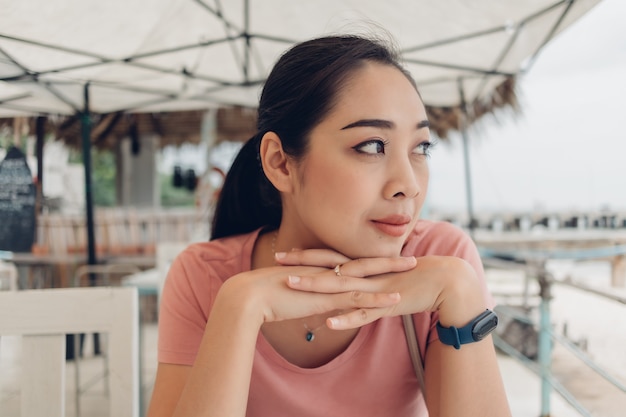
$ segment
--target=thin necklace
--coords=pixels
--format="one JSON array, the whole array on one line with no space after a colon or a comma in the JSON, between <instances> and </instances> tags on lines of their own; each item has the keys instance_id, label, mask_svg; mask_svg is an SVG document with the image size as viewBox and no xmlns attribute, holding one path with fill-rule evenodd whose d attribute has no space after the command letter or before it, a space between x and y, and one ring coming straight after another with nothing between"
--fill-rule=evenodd
<instances>
[{"instance_id":1,"label":"thin necklace","mask_svg":"<svg viewBox=\"0 0 626 417\"><path fill-rule=\"evenodd\" d=\"M308 342L312 342L315 338L315 333L327 324L323 323L315 328L310 328L307 324L304 319L301 319L302 324L307 332L304 339ZM277 229L273 234L271 245L272 256L275 257L275 245L278 232Z\"/></svg>"},{"instance_id":2,"label":"thin necklace","mask_svg":"<svg viewBox=\"0 0 626 417\"><path fill-rule=\"evenodd\" d=\"M302 322L306 330L307 330L306 337L305 337L307 342L312 342L315 338L315 332L325 326L325 323L324 323L317 327L312 329L308 326L304 320L302 318Z\"/></svg>"}]
</instances>

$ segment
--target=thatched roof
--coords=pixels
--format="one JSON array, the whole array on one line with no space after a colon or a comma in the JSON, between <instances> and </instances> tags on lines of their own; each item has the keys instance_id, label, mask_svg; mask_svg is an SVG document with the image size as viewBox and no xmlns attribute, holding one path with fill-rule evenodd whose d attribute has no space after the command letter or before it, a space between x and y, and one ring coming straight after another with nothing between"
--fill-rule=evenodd
<instances>
[{"instance_id":1,"label":"thatched roof","mask_svg":"<svg viewBox=\"0 0 626 417\"><path fill-rule=\"evenodd\" d=\"M121 139L134 136L155 135L159 137L161 147L173 145L178 146L184 143L200 143L202 127L207 111L202 110L189 111L128 114L124 113L96 114L92 115L92 123L91 140L93 146L102 149L114 149L116 145ZM217 109L217 140L245 141L253 135L256 125L256 110L240 107L231 107ZM80 148L82 141L80 115L68 117L50 117L45 120L45 131L74 148ZM32 135L35 131L36 117L29 117L26 121L28 127L24 130ZM14 119L0 119L0 127L13 129Z\"/></svg>"},{"instance_id":2,"label":"thatched roof","mask_svg":"<svg viewBox=\"0 0 626 417\"><path fill-rule=\"evenodd\" d=\"M91 138L93 146L112 150L121 139L135 135L156 135L160 138L161 146L178 145L185 143L199 143L206 110L128 114L124 113L96 114L92 116L92 127ZM225 107L217 110L217 140L245 141L253 135L256 129L256 109L240 107ZM512 76L499 85L487 101L470 103L467 107L468 119L469 124L475 123L487 114L493 114L503 109L509 109L515 112L519 109L516 91L516 80ZM463 111L460 106L450 107L442 107L426 106L432 130L440 139L446 139L451 131L457 131L461 129ZM68 117L46 118L45 131L52 134L72 147L80 148L82 143L80 115ZM27 118L29 134L34 134L36 117ZM0 126L12 128L14 119L0 119Z\"/></svg>"},{"instance_id":3,"label":"thatched roof","mask_svg":"<svg viewBox=\"0 0 626 417\"><path fill-rule=\"evenodd\" d=\"M467 123L470 125L475 123L488 114L497 114L499 111L507 109L512 111L512 113L517 113L520 109L516 91L516 77L508 78L496 88L487 101L476 101L467 105ZM463 110L460 106L450 107L436 107L427 105L426 108L430 124L430 128L440 139L448 139L448 134L452 131L460 131L462 128Z\"/></svg>"}]
</instances>

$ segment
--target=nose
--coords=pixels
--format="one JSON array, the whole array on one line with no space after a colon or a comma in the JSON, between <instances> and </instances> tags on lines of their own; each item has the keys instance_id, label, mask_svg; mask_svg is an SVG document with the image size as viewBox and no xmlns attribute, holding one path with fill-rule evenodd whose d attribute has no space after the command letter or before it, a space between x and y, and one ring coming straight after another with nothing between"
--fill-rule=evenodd
<instances>
[{"instance_id":1,"label":"nose","mask_svg":"<svg viewBox=\"0 0 626 417\"><path fill-rule=\"evenodd\" d=\"M418 180L420 175L427 175L427 172L422 173L420 169L416 166L406 157L401 160L395 160L389 164L388 169L389 176L384 188L383 193L385 199L404 198L415 198L420 194L421 190L420 184Z\"/></svg>"}]
</instances>

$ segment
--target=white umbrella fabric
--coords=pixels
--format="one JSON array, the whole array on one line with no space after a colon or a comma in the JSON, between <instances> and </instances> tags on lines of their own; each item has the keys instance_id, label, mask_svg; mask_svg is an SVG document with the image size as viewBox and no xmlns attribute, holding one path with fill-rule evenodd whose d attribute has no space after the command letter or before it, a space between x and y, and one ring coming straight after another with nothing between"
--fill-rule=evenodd
<instances>
[{"instance_id":1,"label":"white umbrella fabric","mask_svg":"<svg viewBox=\"0 0 626 417\"><path fill-rule=\"evenodd\" d=\"M426 103L435 107L452 107L461 104L461 89L467 103L489 100L495 88L507 78L526 71L543 45L595 5L600 0L443 0L439 1L411 0L372 1L368 0L325 0L309 1L287 0L72 0L26 1L0 0L0 80L20 88L21 94L4 100L0 84L0 116L46 113L71 115L84 110L84 85L89 85L90 111L97 113L124 111L173 111L231 104L255 107L263 80L279 55L293 43L324 34L352 31L377 32L376 26L382 26L394 37Z\"/></svg>"}]
</instances>

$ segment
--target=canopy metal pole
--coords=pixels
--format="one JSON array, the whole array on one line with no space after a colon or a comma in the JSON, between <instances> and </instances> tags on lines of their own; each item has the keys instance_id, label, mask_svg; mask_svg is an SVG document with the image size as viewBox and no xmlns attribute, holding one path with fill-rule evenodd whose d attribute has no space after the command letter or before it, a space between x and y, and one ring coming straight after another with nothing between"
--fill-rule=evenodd
<instances>
[{"instance_id":1,"label":"canopy metal pole","mask_svg":"<svg viewBox=\"0 0 626 417\"><path fill-rule=\"evenodd\" d=\"M249 76L250 54L250 50L251 46L250 42L251 38L250 37L249 27L250 13L249 0L244 0L244 28L245 44L244 57L243 70L245 83L249 83Z\"/></svg>"},{"instance_id":2,"label":"canopy metal pole","mask_svg":"<svg viewBox=\"0 0 626 417\"><path fill-rule=\"evenodd\" d=\"M36 145L37 167L36 199L36 214L41 214L43 207L43 182L44 178L43 161L43 151L45 139L45 125L47 118L44 116L38 116L36 120Z\"/></svg>"},{"instance_id":3,"label":"canopy metal pole","mask_svg":"<svg viewBox=\"0 0 626 417\"><path fill-rule=\"evenodd\" d=\"M87 235L87 243L88 265L97 265L95 246L94 220L93 211L92 178L91 149L91 121L89 105L89 83L84 85L84 109L80 116L81 122L83 157L85 184L86 225Z\"/></svg>"},{"instance_id":4,"label":"canopy metal pole","mask_svg":"<svg viewBox=\"0 0 626 417\"><path fill-rule=\"evenodd\" d=\"M93 204L92 181L91 140L91 117L89 105L90 104L89 95L89 82L84 85L84 107L83 111L80 115L81 125L85 187L86 224L87 238L87 253L88 257L87 261L88 265L96 265L97 261L95 247L95 236L94 227ZM94 354L100 354L100 344L99 333L94 334ZM89 281L92 286L96 284L96 278L95 274L89 274ZM81 351L77 351L75 360L77 361Z\"/></svg>"},{"instance_id":5,"label":"canopy metal pole","mask_svg":"<svg viewBox=\"0 0 626 417\"><path fill-rule=\"evenodd\" d=\"M470 159L469 154L468 131L467 133L468 125L468 111L461 77L458 80L458 85L460 97L460 102L461 114L460 121L463 146L464 163L465 173L466 198L467 204L467 211L469 219L468 223L469 233L472 238L474 238L474 230L475 226L473 202Z\"/></svg>"}]
</instances>

